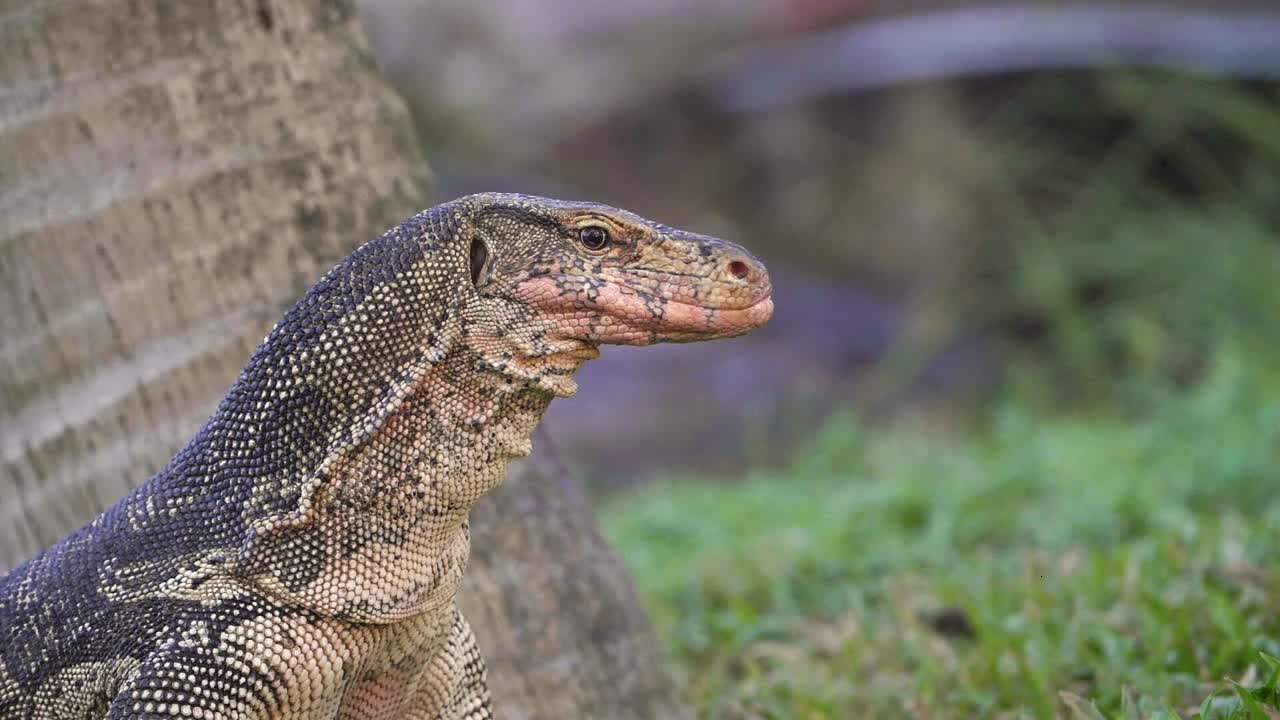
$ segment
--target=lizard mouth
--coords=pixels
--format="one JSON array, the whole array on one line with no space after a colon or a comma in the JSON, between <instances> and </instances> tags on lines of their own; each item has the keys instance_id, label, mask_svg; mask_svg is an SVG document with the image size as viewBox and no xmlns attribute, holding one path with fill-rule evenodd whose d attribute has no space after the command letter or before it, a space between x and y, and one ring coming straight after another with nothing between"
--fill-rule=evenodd
<instances>
[{"instance_id":1,"label":"lizard mouth","mask_svg":"<svg viewBox=\"0 0 1280 720\"><path fill-rule=\"evenodd\" d=\"M641 295L625 286L610 283L599 286L591 293L564 293L561 284L552 278L539 278L521 285L520 291L526 302L543 312L561 336L574 337L595 344L646 345L663 342L689 342L739 336L767 324L773 313L772 288L766 284L744 298L736 293L720 302L709 303L691 302L692 298L670 297L655 302L654 295Z\"/></svg>"},{"instance_id":2,"label":"lizard mouth","mask_svg":"<svg viewBox=\"0 0 1280 720\"><path fill-rule=\"evenodd\" d=\"M591 326L589 336L592 342L608 344L635 345L693 342L739 336L760 328L768 322L773 313L774 305L771 293L756 298L747 305L706 305L671 298L656 311L631 295L613 294L606 291L593 304L593 309L604 316L599 323Z\"/></svg>"},{"instance_id":3,"label":"lizard mouth","mask_svg":"<svg viewBox=\"0 0 1280 720\"><path fill-rule=\"evenodd\" d=\"M775 310L771 292L745 306L731 307L714 307L676 301L669 302L661 317L657 319L651 331L654 335L652 342L688 342L741 335L757 329L766 324Z\"/></svg>"}]
</instances>

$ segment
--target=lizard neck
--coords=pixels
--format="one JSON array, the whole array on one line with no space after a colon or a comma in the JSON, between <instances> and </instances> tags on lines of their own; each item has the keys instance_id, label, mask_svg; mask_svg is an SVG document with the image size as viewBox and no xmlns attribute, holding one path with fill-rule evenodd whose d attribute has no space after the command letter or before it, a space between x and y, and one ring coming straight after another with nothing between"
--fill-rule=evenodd
<instances>
[{"instance_id":1,"label":"lizard neck","mask_svg":"<svg viewBox=\"0 0 1280 720\"><path fill-rule=\"evenodd\" d=\"M418 386L382 423L370 440L329 468L330 481L315 499L318 511L306 527L275 539L267 572L254 579L265 591L290 604L351 621L375 623L393 622L448 606L456 595L469 555L468 513L475 502L501 484L511 459L531 453L531 435L554 397L573 394L572 374L599 351L586 343L540 338L530 353L530 335L473 334L427 372ZM317 545L327 547L319 566L304 569L300 564L315 563Z\"/></svg>"}]
</instances>

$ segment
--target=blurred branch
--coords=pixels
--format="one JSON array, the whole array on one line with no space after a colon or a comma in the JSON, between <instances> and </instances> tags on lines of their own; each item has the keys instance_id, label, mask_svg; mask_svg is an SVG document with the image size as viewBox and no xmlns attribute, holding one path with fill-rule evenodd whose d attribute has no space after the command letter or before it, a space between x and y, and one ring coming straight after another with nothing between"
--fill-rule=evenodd
<instances>
[{"instance_id":1,"label":"blurred branch","mask_svg":"<svg viewBox=\"0 0 1280 720\"><path fill-rule=\"evenodd\" d=\"M822 96L862 92L913 81L1025 71L1117 65L1173 67L1244 78L1280 78L1280 10L1219 13L1094 6L1070 8L978 8L862 22L739 54L713 82L713 91L728 110L749 112L811 100Z\"/></svg>"}]
</instances>

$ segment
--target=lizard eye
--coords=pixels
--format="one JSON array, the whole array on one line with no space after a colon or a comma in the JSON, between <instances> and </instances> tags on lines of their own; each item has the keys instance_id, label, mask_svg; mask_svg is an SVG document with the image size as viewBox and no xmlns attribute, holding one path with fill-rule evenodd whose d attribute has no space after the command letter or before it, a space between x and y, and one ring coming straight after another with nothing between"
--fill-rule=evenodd
<instances>
[{"instance_id":1,"label":"lizard eye","mask_svg":"<svg viewBox=\"0 0 1280 720\"><path fill-rule=\"evenodd\" d=\"M609 234L605 229L595 226L591 226L581 229L579 239L582 245L587 249L591 251L599 251L604 249L609 243Z\"/></svg>"}]
</instances>

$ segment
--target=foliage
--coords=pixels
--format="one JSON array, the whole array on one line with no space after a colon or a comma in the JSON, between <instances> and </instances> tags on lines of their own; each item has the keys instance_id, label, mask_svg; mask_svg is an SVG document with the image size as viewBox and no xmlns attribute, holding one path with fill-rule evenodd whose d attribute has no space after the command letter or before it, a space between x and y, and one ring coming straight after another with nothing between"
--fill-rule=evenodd
<instances>
[{"instance_id":1,"label":"foliage","mask_svg":"<svg viewBox=\"0 0 1280 720\"><path fill-rule=\"evenodd\" d=\"M1226 343L1191 389L1163 397L1160 412L1141 419L1099 411L1067 417L1046 412L1026 397L1011 392L979 427L943 433L905 420L869 429L848 418L833 423L787 472L754 475L740 484L670 483L614 498L602 508L602 525L633 573L688 688L706 717L896 717L1275 718L1280 640L1280 495L1280 368Z\"/></svg>"},{"instance_id":2,"label":"foliage","mask_svg":"<svg viewBox=\"0 0 1280 720\"><path fill-rule=\"evenodd\" d=\"M689 691L706 717L895 717L1280 718L1275 658L1280 652L1280 425L1280 246L1274 232L1280 200L1280 109L1274 88L1177 73L1116 70L982 85L997 102L980 103L963 87L949 103L924 93L923 112L902 112L901 143L876 154L882 138L844 137L848 106L775 118L743 145L787 171L734 174L767 179L753 224L762 234L856 254L846 260L908 275L919 327L904 333L882 372L907 380L937 346L973 334L1014 340L1010 380L973 426L947 432L903 418L878 427L840 418L786 472L758 472L740 483L672 482L607 501L601 523L634 573ZM916 243L890 219L875 223L875 207L897 208L896 193L925 227ZM900 254L903 259L872 263L854 252Z\"/></svg>"},{"instance_id":3,"label":"foliage","mask_svg":"<svg viewBox=\"0 0 1280 720\"><path fill-rule=\"evenodd\" d=\"M1092 401L1131 400L1143 382L1188 382L1202 371L1213 348L1228 338L1262 354L1280 351L1280 329L1272 314L1280 304L1280 248L1274 232L1280 177L1280 109L1275 88L1195 75L1114 70L1066 81L1054 76L1039 77L988 119L987 147L994 172L988 199L993 241L986 246L985 265L961 293L979 296L968 303L997 324L1015 316L1036 319L1041 335L1032 346L1031 364L1042 371L1040 384L1068 388L1068 397Z\"/></svg>"}]
</instances>

